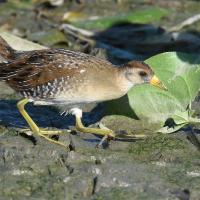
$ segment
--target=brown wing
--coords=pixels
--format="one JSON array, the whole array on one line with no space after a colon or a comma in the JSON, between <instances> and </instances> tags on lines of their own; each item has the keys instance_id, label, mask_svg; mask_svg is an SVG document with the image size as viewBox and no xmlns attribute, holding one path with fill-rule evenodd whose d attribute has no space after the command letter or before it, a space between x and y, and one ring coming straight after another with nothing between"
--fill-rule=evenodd
<instances>
[{"instance_id":1,"label":"brown wing","mask_svg":"<svg viewBox=\"0 0 200 200\"><path fill-rule=\"evenodd\" d=\"M15 60L5 63L0 64L0 78L6 81L11 87L17 91L23 91L28 90L35 87L39 85L43 85L56 79L68 77L73 77L77 73L84 69L92 67L96 67L100 68L105 67L112 67L112 64L108 62L83 53L60 49L55 50L44 50L25 52L19 53Z\"/></svg>"}]
</instances>

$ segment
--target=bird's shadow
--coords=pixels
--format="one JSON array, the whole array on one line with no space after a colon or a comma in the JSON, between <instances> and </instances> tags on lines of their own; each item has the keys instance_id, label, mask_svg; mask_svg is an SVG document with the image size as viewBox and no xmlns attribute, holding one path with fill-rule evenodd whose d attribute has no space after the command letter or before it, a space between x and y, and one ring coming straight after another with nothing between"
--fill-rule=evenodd
<instances>
[{"instance_id":1,"label":"bird's shadow","mask_svg":"<svg viewBox=\"0 0 200 200\"><path fill-rule=\"evenodd\" d=\"M25 108L28 113L31 117L36 123L39 127L52 127L61 129L65 129L75 125L75 117L69 114L65 116L61 116L58 109L55 109L55 107L49 106L34 106L32 103L28 103ZM23 118L22 116L19 112L16 105L17 105L17 101L15 100L0 100L0 124L3 125L10 127L16 127L23 128L28 126L26 122ZM97 105L91 112L83 113L83 121L85 125L89 125L95 123L100 120L101 116L100 115L101 106Z\"/></svg>"}]
</instances>

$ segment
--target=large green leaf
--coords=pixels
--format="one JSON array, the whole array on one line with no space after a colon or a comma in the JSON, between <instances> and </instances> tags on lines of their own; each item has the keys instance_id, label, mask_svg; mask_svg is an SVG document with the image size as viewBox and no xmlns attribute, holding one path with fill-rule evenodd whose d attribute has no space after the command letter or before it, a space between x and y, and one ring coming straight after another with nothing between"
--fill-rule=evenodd
<instances>
[{"instance_id":1,"label":"large green leaf","mask_svg":"<svg viewBox=\"0 0 200 200\"><path fill-rule=\"evenodd\" d=\"M172 95L168 92L164 90L159 89L159 88L148 85L144 85L140 86L137 86L132 89L128 94L129 102L130 106L141 120L145 120L149 123L157 123L159 122L163 126L166 120L177 112L183 112L186 110L185 109L179 101Z\"/></svg>"},{"instance_id":2,"label":"large green leaf","mask_svg":"<svg viewBox=\"0 0 200 200\"><path fill-rule=\"evenodd\" d=\"M160 54L152 57L145 61L146 63L150 65L156 74L166 87L167 91L151 87L153 86L146 86L142 85L137 87L133 87L128 93L129 101L130 106L141 120L148 120L149 123L161 122L164 124L168 118L173 118L176 124L180 126L180 128L185 124L189 123L193 121L190 115L190 112L186 111L187 106L193 101L199 90L200 86L200 65L198 65L198 56L181 53L171 52ZM176 130L177 127L173 129Z\"/></svg>"},{"instance_id":3,"label":"large green leaf","mask_svg":"<svg viewBox=\"0 0 200 200\"><path fill-rule=\"evenodd\" d=\"M198 59L197 60L198 56L181 53L171 52L167 52L152 57L145 61L145 62L151 66L155 73L162 82L166 86L167 90L163 90L153 86L149 85L139 85L134 87L129 91L127 95L128 99L128 103L122 99L114 101L112 105L117 105L117 110L112 106L113 110L112 113L116 111L120 115L125 115L132 118L131 113L126 110L131 109L133 113L137 115L138 118L148 124L160 124L160 128L163 126L168 118L172 118L175 124L174 127L166 127L159 130L159 132L169 133L178 130L186 124L191 123L199 123L198 119L192 117L193 112L186 110L191 101L193 101L199 90L200 86L200 67ZM121 113L119 112L121 107Z\"/></svg>"},{"instance_id":4,"label":"large green leaf","mask_svg":"<svg viewBox=\"0 0 200 200\"><path fill-rule=\"evenodd\" d=\"M192 55L181 53L172 52L168 52L166 53L160 54L152 57L145 61L145 62L151 66L155 73L168 89L168 92L175 96L182 104L185 108L189 103L190 101L194 100L199 90L200 86L200 66L197 64L200 63L200 60L198 55Z\"/></svg>"}]
</instances>

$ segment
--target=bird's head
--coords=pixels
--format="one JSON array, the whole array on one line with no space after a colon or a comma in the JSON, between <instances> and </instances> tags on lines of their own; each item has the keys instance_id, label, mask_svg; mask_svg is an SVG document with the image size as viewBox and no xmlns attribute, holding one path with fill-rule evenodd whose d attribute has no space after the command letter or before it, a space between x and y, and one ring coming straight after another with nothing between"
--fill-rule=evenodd
<instances>
[{"instance_id":1,"label":"bird's head","mask_svg":"<svg viewBox=\"0 0 200 200\"><path fill-rule=\"evenodd\" d=\"M154 74L152 70L148 65L143 62L137 61L132 61L127 63L123 65L122 65L120 70L124 77L126 81L131 87L138 84L149 83L153 85L157 86L161 88L163 87L162 83L159 80Z\"/></svg>"}]
</instances>

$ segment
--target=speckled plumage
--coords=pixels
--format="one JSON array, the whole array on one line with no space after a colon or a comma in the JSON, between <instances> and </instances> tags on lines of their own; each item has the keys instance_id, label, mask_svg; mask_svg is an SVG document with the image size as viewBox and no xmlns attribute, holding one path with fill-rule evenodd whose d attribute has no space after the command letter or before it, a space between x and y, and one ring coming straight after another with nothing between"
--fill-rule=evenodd
<instances>
[{"instance_id":1,"label":"speckled plumage","mask_svg":"<svg viewBox=\"0 0 200 200\"><path fill-rule=\"evenodd\" d=\"M125 94L132 85L123 78L124 71L134 67L135 68L141 69L147 73L145 74L152 76L152 71L147 65L141 62L132 62L118 68L109 62L83 53L60 49L49 49L23 52L15 51L9 47L3 39L0 39L0 43L3 44L0 50L0 54L7 58L7 60L0 64L0 80L6 81L7 84L23 96L33 101L37 104L77 104L98 101L103 101L117 98Z\"/></svg>"}]
</instances>

